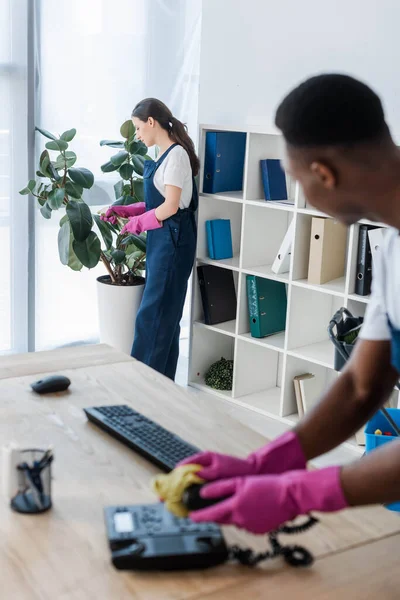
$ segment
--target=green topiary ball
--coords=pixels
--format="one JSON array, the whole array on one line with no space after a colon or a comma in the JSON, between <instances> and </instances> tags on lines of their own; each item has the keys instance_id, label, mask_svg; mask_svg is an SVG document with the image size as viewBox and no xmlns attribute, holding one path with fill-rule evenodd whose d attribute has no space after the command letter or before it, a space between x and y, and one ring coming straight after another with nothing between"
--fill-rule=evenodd
<instances>
[{"instance_id":1,"label":"green topiary ball","mask_svg":"<svg viewBox=\"0 0 400 600\"><path fill-rule=\"evenodd\" d=\"M224 390L228 391L232 390L233 372L233 360L228 360L222 357L220 360L211 365L205 376L205 383L212 388L218 390Z\"/></svg>"}]
</instances>

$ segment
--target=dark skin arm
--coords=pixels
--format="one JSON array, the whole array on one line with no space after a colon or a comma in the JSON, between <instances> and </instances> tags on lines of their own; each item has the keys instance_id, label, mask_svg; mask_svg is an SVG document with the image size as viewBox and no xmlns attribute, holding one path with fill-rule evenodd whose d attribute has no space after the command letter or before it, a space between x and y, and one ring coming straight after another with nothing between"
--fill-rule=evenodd
<instances>
[{"instance_id":1,"label":"dark skin arm","mask_svg":"<svg viewBox=\"0 0 400 600\"><path fill-rule=\"evenodd\" d=\"M390 363L390 341L359 340L350 359L338 380L334 383L317 406L305 416L295 429L308 461L336 447L357 432L389 398L399 375ZM341 477L343 490L350 505L360 505L391 502L400 500L400 440L386 445L358 461L342 468Z\"/></svg>"}]
</instances>

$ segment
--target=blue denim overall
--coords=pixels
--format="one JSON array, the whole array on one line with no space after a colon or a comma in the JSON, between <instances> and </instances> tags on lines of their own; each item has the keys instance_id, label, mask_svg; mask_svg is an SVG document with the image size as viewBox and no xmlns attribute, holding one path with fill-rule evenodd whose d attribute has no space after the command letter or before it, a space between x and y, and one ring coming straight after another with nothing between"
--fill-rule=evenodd
<instances>
[{"instance_id":1,"label":"blue denim overall","mask_svg":"<svg viewBox=\"0 0 400 600\"><path fill-rule=\"evenodd\" d=\"M197 189L193 178L193 191L190 206L186 209L179 209L177 213L163 222L163 228L147 231L146 280L143 296L136 320L134 340L131 355L174 381L179 353L180 321L182 316L188 282L194 262L197 236L195 215L198 205ZM173 144L157 161L147 160L144 165L144 197L147 211L158 207L166 200L154 185L154 176L157 169L177 144Z\"/></svg>"}]
</instances>

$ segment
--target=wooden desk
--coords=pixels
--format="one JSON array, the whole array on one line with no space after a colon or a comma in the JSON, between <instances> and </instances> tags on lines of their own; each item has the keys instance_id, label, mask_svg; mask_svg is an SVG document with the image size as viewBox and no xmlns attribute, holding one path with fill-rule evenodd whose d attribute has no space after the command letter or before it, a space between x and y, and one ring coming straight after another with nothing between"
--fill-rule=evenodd
<instances>
[{"instance_id":1,"label":"wooden desk","mask_svg":"<svg viewBox=\"0 0 400 600\"><path fill-rule=\"evenodd\" d=\"M111 566L103 519L103 507L107 505L156 501L149 487L150 478L158 471L152 465L86 421L82 407L111 403L127 403L200 447L243 455L264 443L265 439L235 420L215 397L192 394L139 363L105 346L101 345L0 358L0 442L15 440L24 445L55 446L53 494L54 508L42 516L27 516L13 513L4 500L0 501L0 580L1 598L5 600L195 600L279 598L314 599L348 598L352 600L373 598L390 599L399 597L400 576L398 567L400 544L400 521L397 515L378 507L348 511L335 515L324 515L320 524L305 534L296 537L296 542L306 545L318 558L312 570L300 571L289 568L279 559L252 570L232 564L201 572L167 573L138 573L118 572ZM31 392L29 383L50 372L64 373L71 378L72 384L69 392L49 397L40 397ZM258 538L226 528L227 539L261 549L265 546L264 538Z\"/></svg>"}]
</instances>

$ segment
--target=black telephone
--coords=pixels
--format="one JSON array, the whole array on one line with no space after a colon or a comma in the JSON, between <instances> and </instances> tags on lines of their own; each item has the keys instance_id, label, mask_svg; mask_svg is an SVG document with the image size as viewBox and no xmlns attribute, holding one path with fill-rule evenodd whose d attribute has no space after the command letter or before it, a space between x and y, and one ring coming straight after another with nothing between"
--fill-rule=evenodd
<instances>
[{"instance_id":1,"label":"black telephone","mask_svg":"<svg viewBox=\"0 0 400 600\"><path fill-rule=\"evenodd\" d=\"M197 524L186 518L178 518L167 511L162 503L155 504L105 507L105 516L107 533L112 554L112 562L117 569L146 570L182 570L212 567L228 561L229 551L226 545L220 529L217 525L210 523Z\"/></svg>"},{"instance_id":2,"label":"black telephone","mask_svg":"<svg viewBox=\"0 0 400 600\"><path fill-rule=\"evenodd\" d=\"M279 529L268 534L271 549L261 553L235 546L228 548L219 527L212 523L196 523L188 518L177 518L167 510L162 502L148 505L114 506L105 508L105 517L108 537L112 555L112 562L117 569L145 570L176 570L201 569L219 565L230 559L236 560L244 565L254 566L260 562L281 555L288 564L295 567L303 567L311 565L314 559L310 552L301 546L293 545L282 545L277 538L279 533L292 534L304 532L318 522L312 515L300 525L283 525ZM184 492L182 500L189 510L195 510L209 506L222 499L213 499L207 500L202 498L200 492L202 485L192 485Z\"/></svg>"}]
</instances>

